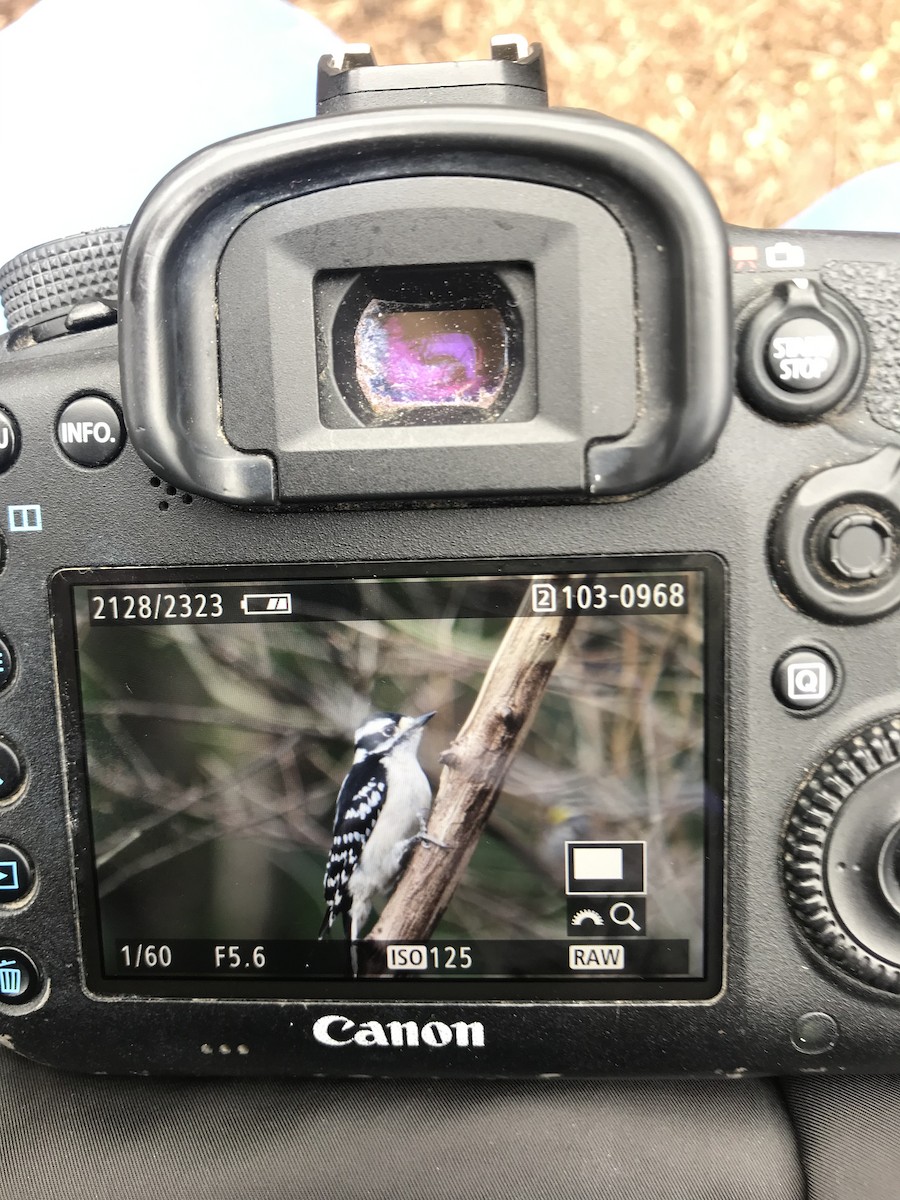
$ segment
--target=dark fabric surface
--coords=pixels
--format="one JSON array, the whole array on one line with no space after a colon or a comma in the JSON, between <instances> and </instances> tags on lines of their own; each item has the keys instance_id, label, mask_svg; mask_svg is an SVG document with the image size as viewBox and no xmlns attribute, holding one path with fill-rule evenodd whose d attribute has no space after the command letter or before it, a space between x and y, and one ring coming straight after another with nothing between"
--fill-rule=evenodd
<instances>
[{"instance_id":1,"label":"dark fabric surface","mask_svg":"<svg viewBox=\"0 0 900 1200\"><path fill-rule=\"evenodd\" d=\"M900 1077L881 1076L852 1078L821 1077L783 1081L782 1085L805 1166L810 1200L897 1200L900 1195Z\"/></svg>"},{"instance_id":2,"label":"dark fabric surface","mask_svg":"<svg viewBox=\"0 0 900 1200\"><path fill-rule=\"evenodd\" d=\"M766 1082L452 1083L173 1081L79 1077L59 1074L0 1052L0 1197L4 1200L283 1200L309 1197L318 1200L421 1200L514 1198L518 1200L801 1200L805 1191L793 1134L777 1086Z\"/></svg>"}]
</instances>

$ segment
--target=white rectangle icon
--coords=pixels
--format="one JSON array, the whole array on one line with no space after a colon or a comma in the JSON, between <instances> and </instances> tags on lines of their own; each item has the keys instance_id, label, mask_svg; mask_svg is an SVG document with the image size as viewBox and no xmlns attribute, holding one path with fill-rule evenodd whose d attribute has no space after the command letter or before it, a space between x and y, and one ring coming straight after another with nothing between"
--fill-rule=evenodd
<instances>
[{"instance_id":1,"label":"white rectangle icon","mask_svg":"<svg viewBox=\"0 0 900 1200\"><path fill-rule=\"evenodd\" d=\"M622 944L587 943L589 944L570 944L568 948L569 968L574 971L622 971L625 967L625 952Z\"/></svg>"},{"instance_id":2,"label":"white rectangle icon","mask_svg":"<svg viewBox=\"0 0 900 1200\"><path fill-rule=\"evenodd\" d=\"M622 880L624 872L623 851L621 847L577 847L572 848L573 879L578 880Z\"/></svg>"},{"instance_id":3,"label":"white rectangle icon","mask_svg":"<svg viewBox=\"0 0 900 1200\"><path fill-rule=\"evenodd\" d=\"M427 945L403 944L396 944L387 946L386 962L388 971L425 970L429 966Z\"/></svg>"}]
</instances>

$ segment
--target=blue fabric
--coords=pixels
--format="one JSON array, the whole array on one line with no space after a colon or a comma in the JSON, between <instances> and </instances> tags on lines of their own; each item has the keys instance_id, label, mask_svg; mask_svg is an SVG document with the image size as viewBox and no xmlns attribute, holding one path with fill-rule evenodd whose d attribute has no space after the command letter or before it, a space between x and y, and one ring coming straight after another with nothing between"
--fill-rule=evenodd
<instances>
[{"instance_id":1,"label":"blue fabric","mask_svg":"<svg viewBox=\"0 0 900 1200\"><path fill-rule=\"evenodd\" d=\"M808 229L852 230L874 232L900 232L900 163L877 168L852 179L827 194L786 224L790 227Z\"/></svg>"},{"instance_id":2,"label":"blue fabric","mask_svg":"<svg viewBox=\"0 0 900 1200\"><path fill-rule=\"evenodd\" d=\"M42 0L0 34L0 264L35 244L92 228L129 223L144 197L167 171L196 149L234 134L314 115L317 60L341 46L337 38L316 19L281 0Z\"/></svg>"},{"instance_id":3,"label":"blue fabric","mask_svg":"<svg viewBox=\"0 0 900 1200\"><path fill-rule=\"evenodd\" d=\"M315 18L281 0L43 0L0 33L0 264L31 245L84 230L129 222L147 193L169 169L195 150L220 139L253 129L313 116L317 58L340 48L339 40ZM900 231L900 167L900 163L870 172L834 190L788 223L792 227Z\"/></svg>"}]
</instances>

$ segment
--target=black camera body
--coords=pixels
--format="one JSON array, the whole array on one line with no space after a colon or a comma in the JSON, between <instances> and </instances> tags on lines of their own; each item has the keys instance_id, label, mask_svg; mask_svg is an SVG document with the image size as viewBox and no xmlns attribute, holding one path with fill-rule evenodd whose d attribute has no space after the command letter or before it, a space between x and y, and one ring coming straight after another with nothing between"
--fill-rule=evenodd
<instances>
[{"instance_id":1,"label":"black camera body","mask_svg":"<svg viewBox=\"0 0 900 1200\"><path fill-rule=\"evenodd\" d=\"M321 67L319 118L234 139L196 155L158 185L123 241L116 230L23 255L0 274L12 330L0 348L0 502L5 538L0 600L0 1038L9 1049L60 1067L106 1073L552 1076L894 1070L900 1065L900 704L900 432L897 238L881 235L765 232L724 226L704 185L679 157L647 134L592 114L547 110L540 50L500 39L490 62L379 69L361 52Z\"/></svg>"}]
</instances>

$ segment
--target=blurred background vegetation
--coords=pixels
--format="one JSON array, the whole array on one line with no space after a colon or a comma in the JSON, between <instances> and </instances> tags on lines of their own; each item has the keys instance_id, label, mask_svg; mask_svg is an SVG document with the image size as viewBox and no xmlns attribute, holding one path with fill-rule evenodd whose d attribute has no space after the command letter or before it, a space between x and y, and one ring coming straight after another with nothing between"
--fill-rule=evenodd
<instances>
[{"instance_id":1,"label":"blurred background vegetation","mask_svg":"<svg viewBox=\"0 0 900 1200\"><path fill-rule=\"evenodd\" d=\"M896 0L755 0L735 5L729 0L467 0L305 0L302 4L348 41L371 41L382 64L484 56L492 33L521 32L544 43L548 57L552 103L588 107L646 127L670 142L707 178L728 220L751 225L775 225L789 218L832 187L866 169L900 159L897 81L900 77L900 14ZM35 0L0 0L0 26L22 14Z\"/></svg>"},{"instance_id":2,"label":"blurred background vegetation","mask_svg":"<svg viewBox=\"0 0 900 1200\"><path fill-rule=\"evenodd\" d=\"M396 581L375 594L391 607L390 617L246 626L89 627L82 611L79 632L100 898L111 898L105 938L314 938L323 914L322 881L338 789L352 759L352 733L373 711L438 712L427 728L420 757L434 788L440 773L440 758L467 716L510 618L472 612L515 612L524 591L521 578L479 586L430 583L427 601L420 585ZM565 840L647 840L651 881L648 915L653 936L691 936L700 950L704 845L703 786L702 620L696 592L687 614L578 618L484 836L436 935L454 938L565 938L564 845Z\"/></svg>"}]
</instances>

